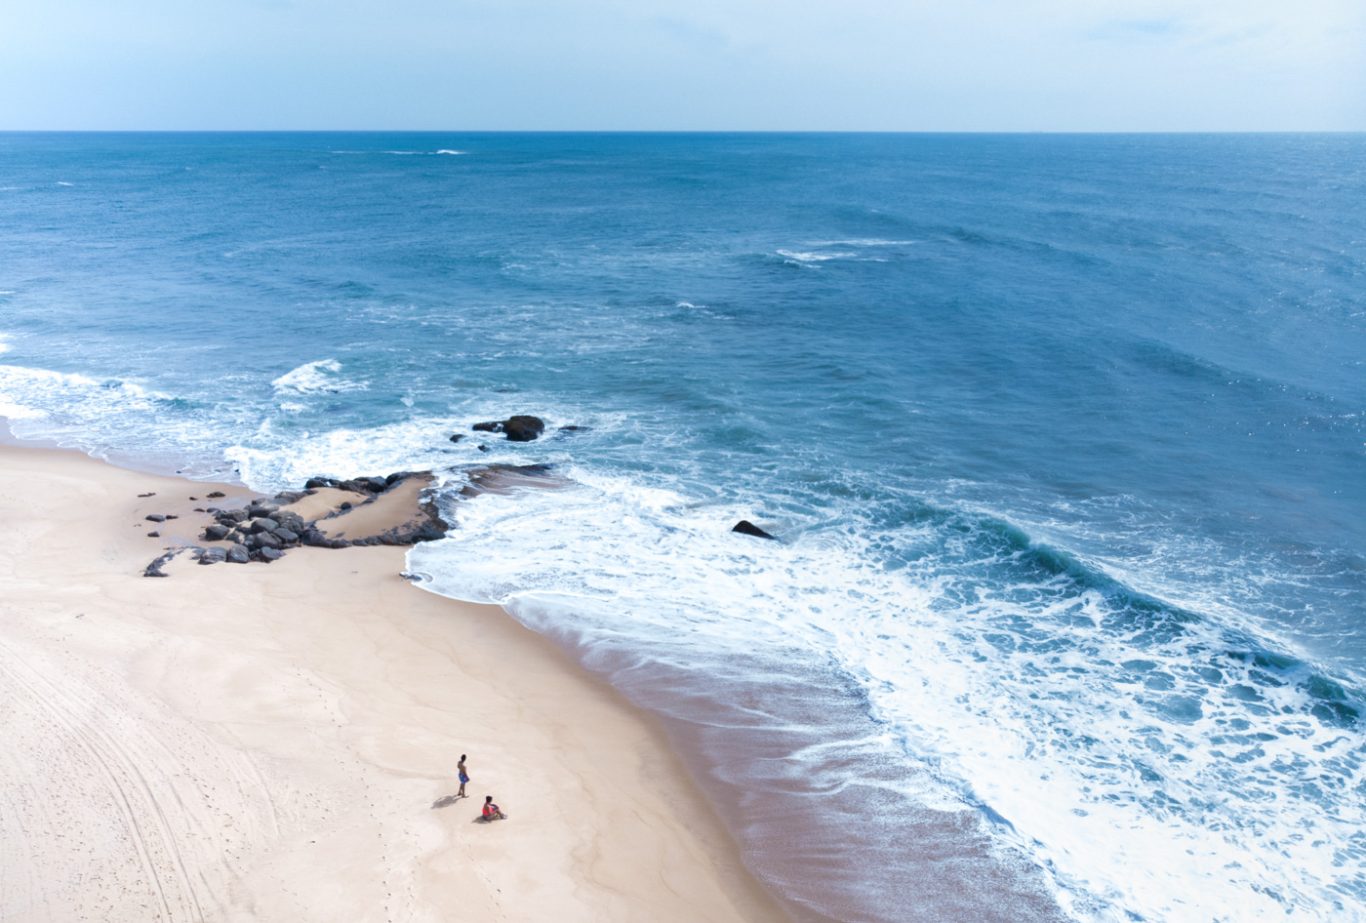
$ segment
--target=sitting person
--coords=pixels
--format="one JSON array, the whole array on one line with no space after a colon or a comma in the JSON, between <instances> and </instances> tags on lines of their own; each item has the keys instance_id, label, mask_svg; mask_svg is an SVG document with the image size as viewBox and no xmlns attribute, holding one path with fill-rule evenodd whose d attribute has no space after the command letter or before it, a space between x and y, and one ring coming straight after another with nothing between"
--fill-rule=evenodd
<instances>
[{"instance_id":1,"label":"sitting person","mask_svg":"<svg viewBox=\"0 0 1366 923\"><path fill-rule=\"evenodd\" d=\"M501 810L498 805L494 803L491 795L486 797L485 803L482 810L482 819L486 822L497 820L506 819L506 815Z\"/></svg>"}]
</instances>

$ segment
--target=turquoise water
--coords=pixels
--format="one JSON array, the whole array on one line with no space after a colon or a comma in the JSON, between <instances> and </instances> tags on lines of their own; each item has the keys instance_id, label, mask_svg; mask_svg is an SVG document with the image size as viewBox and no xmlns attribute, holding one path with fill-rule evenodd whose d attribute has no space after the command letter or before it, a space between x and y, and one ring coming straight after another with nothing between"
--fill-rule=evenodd
<instances>
[{"instance_id":1,"label":"turquoise water","mask_svg":"<svg viewBox=\"0 0 1366 923\"><path fill-rule=\"evenodd\" d=\"M408 565L435 592L501 603L663 716L705 787L723 805L753 869L804 914L842 919L1292 919L1366 916L1363 701L1366 638L1366 138L1360 136L110 135L0 135L0 412L19 436L54 439L102 456L277 489L316 474L344 476L430 466L445 477L453 537L414 550ZM470 464L550 462L574 487L454 500ZM448 436L519 411L587 429L523 445ZM784 538L767 544L727 532L745 517Z\"/></svg>"}]
</instances>

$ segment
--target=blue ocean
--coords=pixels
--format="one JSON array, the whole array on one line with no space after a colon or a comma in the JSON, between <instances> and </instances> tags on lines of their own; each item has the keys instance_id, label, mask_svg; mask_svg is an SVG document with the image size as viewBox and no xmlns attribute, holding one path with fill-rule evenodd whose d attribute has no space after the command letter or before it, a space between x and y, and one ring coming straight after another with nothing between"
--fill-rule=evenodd
<instances>
[{"instance_id":1,"label":"blue ocean","mask_svg":"<svg viewBox=\"0 0 1366 923\"><path fill-rule=\"evenodd\" d=\"M408 571L432 593L500 604L656 715L741 845L750 867L802 920L1366 920L1366 136L385 134L0 134L0 410L15 438L54 441L127 465L280 490L310 477L435 470L451 534L409 552ZM546 484L460 498L471 469L487 464L550 465ZM520 412L545 418L546 436L520 445L469 428ZM778 536L777 543L730 532L743 518Z\"/></svg>"}]
</instances>

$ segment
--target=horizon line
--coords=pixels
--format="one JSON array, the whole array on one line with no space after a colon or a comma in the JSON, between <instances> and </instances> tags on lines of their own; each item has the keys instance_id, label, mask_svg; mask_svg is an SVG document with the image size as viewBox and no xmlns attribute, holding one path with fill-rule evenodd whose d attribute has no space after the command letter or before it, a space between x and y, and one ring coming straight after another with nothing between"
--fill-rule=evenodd
<instances>
[{"instance_id":1,"label":"horizon line","mask_svg":"<svg viewBox=\"0 0 1366 923\"><path fill-rule=\"evenodd\" d=\"M1338 129L1311 128L1307 129L905 129L615 129L589 128L557 129L520 128L486 129L428 128L0 128L0 135L17 134L463 134L632 135L1349 135L1366 134L1366 128Z\"/></svg>"}]
</instances>

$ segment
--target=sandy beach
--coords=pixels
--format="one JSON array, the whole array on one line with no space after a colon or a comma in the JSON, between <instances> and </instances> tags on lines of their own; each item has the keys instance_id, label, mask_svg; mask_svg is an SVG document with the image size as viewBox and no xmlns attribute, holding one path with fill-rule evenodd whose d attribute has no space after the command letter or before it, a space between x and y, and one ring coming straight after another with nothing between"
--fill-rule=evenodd
<instances>
[{"instance_id":1,"label":"sandy beach","mask_svg":"<svg viewBox=\"0 0 1366 923\"><path fill-rule=\"evenodd\" d=\"M461 604L418 590L402 577L403 547L296 548L274 563L199 565L184 554L166 567L167 579L145 579L142 569L167 546L195 539L208 517L192 510L215 488L228 496L210 503L238 506L251 496L242 488L136 473L57 449L0 447L0 799L0 917L7 921L369 920L768 920L786 917L749 875L710 806L697 794L655 726L556 649L496 608ZM511 815L506 822L474 822L488 793ZM455 761L469 754L469 798L456 800ZM147 522L148 513L177 516L162 523Z\"/></svg>"}]
</instances>

